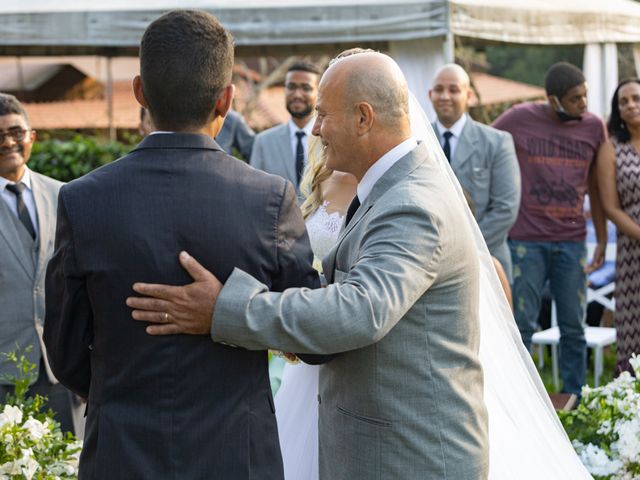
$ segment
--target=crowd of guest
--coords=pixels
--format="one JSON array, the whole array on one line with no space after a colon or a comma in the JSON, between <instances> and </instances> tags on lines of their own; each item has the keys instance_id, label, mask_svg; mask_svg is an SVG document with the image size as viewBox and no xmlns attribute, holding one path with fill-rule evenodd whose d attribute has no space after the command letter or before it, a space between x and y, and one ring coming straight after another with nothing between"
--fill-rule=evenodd
<instances>
[{"instance_id":1,"label":"crowd of guest","mask_svg":"<svg viewBox=\"0 0 640 480\"><path fill-rule=\"evenodd\" d=\"M470 74L456 64L445 65L435 73L428 95L437 117L432 125L451 167L464 190L507 293L525 346L530 349L532 334L537 330L544 289L548 289L556 305L560 339L560 368L564 391L578 395L586 380L586 346L584 332L588 275L603 264L607 241L606 218L617 226L616 299L615 325L617 330L616 374L630 369L628 358L640 348L640 79L623 80L613 95L608 125L588 111L586 78L577 67L563 62L551 66L545 77L546 102L518 104L507 110L490 127L473 120L467 112L472 93ZM13 96L1 94L0 99L0 230L1 249L0 305L3 309L1 351L32 346L30 357L38 370L32 391L46 394L66 430L73 431L71 406L76 405L70 394L57 384L49 369L42 341L44 301L44 273L53 248L57 194L61 184L32 171L26 166L36 135L22 106ZM243 158L256 168L281 176L293 183L303 202L300 185L308 160L320 68L307 62L295 62L285 76L285 102L290 121L256 135L238 112L230 112L216 140L222 149ZM584 199L587 193L597 240L592 259L587 259ZM283 361L272 361L271 372L274 394L278 389ZM142 108L140 134L147 135L155 129ZM2 363L0 373L12 373L12 366ZM0 384L0 393L6 393L10 387Z\"/></svg>"}]
</instances>

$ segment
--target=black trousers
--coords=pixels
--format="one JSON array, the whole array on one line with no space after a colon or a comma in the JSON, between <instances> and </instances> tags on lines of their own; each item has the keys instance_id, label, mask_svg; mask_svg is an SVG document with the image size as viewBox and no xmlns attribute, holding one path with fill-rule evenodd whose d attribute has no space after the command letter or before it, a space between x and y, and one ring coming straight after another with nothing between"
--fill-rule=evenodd
<instances>
[{"instance_id":1,"label":"black trousers","mask_svg":"<svg viewBox=\"0 0 640 480\"><path fill-rule=\"evenodd\" d=\"M38 378L35 383L30 386L27 392L27 396L34 396L38 394L48 399L44 404L42 411L46 411L50 408L54 413L54 417L61 425L62 432L68 432L75 433L73 425L72 413L73 395L68 389L61 384L52 384L49 380L47 376L43 360L41 358ZM0 385L0 403L4 403L7 394L14 394L14 389L13 385Z\"/></svg>"}]
</instances>

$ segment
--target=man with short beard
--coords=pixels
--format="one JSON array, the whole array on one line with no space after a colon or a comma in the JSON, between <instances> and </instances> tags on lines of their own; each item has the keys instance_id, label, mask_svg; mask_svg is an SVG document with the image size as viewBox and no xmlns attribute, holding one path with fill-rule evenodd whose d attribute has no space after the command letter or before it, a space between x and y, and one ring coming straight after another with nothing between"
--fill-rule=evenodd
<instances>
[{"instance_id":1,"label":"man with short beard","mask_svg":"<svg viewBox=\"0 0 640 480\"><path fill-rule=\"evenodd\" d=\"M266 172L278 175L292 182L298 192L303 170L307 162L308 149L307 144L310 137L313 124L313 113L316 101L319 76L319 70L312 64L305 62L297 62L288 69L285 79L285 95L286 107L291 116L288 122L262 132L256 136L250 161L251 165Z\"/></svg>"}]
</instances>

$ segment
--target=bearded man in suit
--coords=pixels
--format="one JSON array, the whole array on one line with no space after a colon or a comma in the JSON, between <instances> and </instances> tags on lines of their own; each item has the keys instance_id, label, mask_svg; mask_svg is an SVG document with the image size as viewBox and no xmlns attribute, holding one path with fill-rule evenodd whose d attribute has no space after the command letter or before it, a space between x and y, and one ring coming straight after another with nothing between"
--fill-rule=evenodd
<instances>
[{"instance_id":1,"label":"bearded man in suit","mask_svg":"<svg viewBox=\"0 0 640 480\"><path fill-rule=\"evenodd\" d=\"M285 97L286 107L291 116L288 122L262 132L255 137L250 163L254 167L269 173L278 175L290 181L295 187L298 192L301 178L308 159L308 141L312 133L314 111L317 95L319 71L315 65L305 62L296 62L288 69L285 79Z\"/></svg>"},{"instance_id":2,"label":"bearded man in suit","mask_svg":"<svg viewBox=\"0 0 640 480\"><path fill-rule=\"evenodd\" d=\"M508 233L517 218L521 192L520 172L512 138L510 134L475 121L467 114L468 104L471 94L470 80L466 71L457 64L447 64L439 69L435 76L429 96L437 116L437 121L432 125L454 172L462 187L471 198L473 211L490 253L498 259L511 283L513 279L511 255L507 241Z\"/></svg>"},{"instance_id":3,"label":"bearded man in suit","mask_svg":"<svg viewBox=\"0 0 640 480\"><path fill-rule=\"evenodd\" d=\"M214 17L202 11L177 10L158 18L145 30L140 49L141 74L133 82L135 97L148 111L155 129L130 154L61 188L55 251L47 275L47 321L44 334L53 370L65 385L89 399L84 447L80 460L80 478L91 479L214 479L283 479L275 415L268 376L266 349L250 351L212 342L207 337L177 336L158 339L145 334L144 326L130 321L130 312L124 303L136 278L182 284L190 280L175 260L174 250L186 248L197 252L206 266L225 279L238 264L277 291L294 286L318 286L310 247L293 188L282 178L265 174L226 154L214 140L231 105L234 89L231 83L233 48L231 35Z\"/></svg>"},{"instance_id":4,"label":"bearded man in suit","mask_svg":"<svg viewBox=\"0 0 640 480\"><path fill-rule=\"evenodd\" d=\"M133 319L161 324L147 327L148 333L155 335L185 333L209 335L213 341L230 343L251 349L270 347L302 353L335 354L335 358L321 368L319 386L320 479L429 478L456 480L486 479L488 472L487 414L483 398L483 376L478 357L479 337L479 265L469 223L459 221L466 214L452 183L427 148L412 136L408 110L408 89L402 72L392 58L379 53L361 53L343 58L330 66L321 79L313 133L322 139L328 168L351 173L358 179L357 195L346 214L346 226L322 265L330 285L321 289L291 289L279 294L240 269L235 269L224 285L185 252L180 253L180 261L196 281L184 287L137 283L133 289L149 298L129 297Z\"/></svg>"}]
</instances>

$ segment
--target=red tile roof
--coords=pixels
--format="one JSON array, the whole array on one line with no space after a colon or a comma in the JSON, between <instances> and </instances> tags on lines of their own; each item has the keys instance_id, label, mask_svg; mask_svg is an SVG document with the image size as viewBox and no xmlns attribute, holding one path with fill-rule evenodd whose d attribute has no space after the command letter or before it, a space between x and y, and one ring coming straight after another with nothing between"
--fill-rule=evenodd
<instances>
[{"instance_id":1,"label":"red tile roof","mask_svg":"<svg viewBox=\"0 0 640 480\"><path fill-rule=\"evenodd\" d=\"M108 129L108 109L106 100L77 100L73 101L38 103L26 103L25 107L34 129ZM542 98L546 95L542 88L489 75L484 73L473 73L474 82L480 93L483 104L505 103ZM262 91L253 111L249 114L247 120L256 130L261 130L276 124L285 122L289 117L284 104L284 91L282 86L268 88ZM114 123L117 128L130 129L137 128L139 117L139 106L134 97L130 81L116 81L113 89ZM238 85L236 96L236 108L241 112L245 105L249 87L245 85ZM474 96L471 101L471 106L475 106L477 101Z\"/></svg>"}]
</instances>

